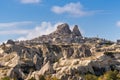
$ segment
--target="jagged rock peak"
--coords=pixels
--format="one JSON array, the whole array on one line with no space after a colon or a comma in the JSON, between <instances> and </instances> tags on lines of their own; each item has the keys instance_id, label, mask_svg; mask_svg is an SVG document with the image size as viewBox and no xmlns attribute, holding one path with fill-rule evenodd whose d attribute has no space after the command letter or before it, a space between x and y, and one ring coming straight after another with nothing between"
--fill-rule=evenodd
<instances>
[{"instance_id":1,"label":"jagged rock peak","mask_svg":"<svg viewBox=\"0 0 120 80\"><path fill-rule=\"evenodd\" d=\"M10 38L7 42L7 44L15 45L14 44L16 43L11 39Z\"/></svg>"},{"instance_id":2,"label":"jagged rock peak","mask_svg":"<svg viewBox=\"0 0 120 80\"><path fill-rule=\"evenodd\" d=\"M71 31L68 24L66 23L60 25L59 26L58 24L56 32L59 33L66 33L70 34L71 32Z\"/></svg>"},{"instance_id":3,"label":"jagged rock peak","mask_svg":"<svg viewBox=\"0 0 120 80\"><path fill-rule=\"evenodd\" d=\"M81 32L79 30L78 26L76 24L73 29L73 35L77 36L81 36L82 38Z\"/></svg>"}]
</instances>

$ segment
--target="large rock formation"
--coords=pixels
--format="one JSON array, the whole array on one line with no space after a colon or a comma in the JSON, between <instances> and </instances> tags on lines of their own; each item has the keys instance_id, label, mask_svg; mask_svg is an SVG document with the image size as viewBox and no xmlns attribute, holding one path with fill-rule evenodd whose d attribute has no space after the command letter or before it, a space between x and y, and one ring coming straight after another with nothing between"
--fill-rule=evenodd
<instances>
[{"instance_id":1,"label":"large rock formation","mask_svg":"<svg viewBox=\"0 0 120 80\"><path fill-rule=\"evenodd\" d=\"M42 43L56 43L54 44L59 43L74 43L72 42L76 43L80 43L83 42L82 36L80 31L79 30L77 25L75 25L75 28L74 26L73 31L71 31L68 24L67 23L63 23L65 24L58 25L56 30L48 35L44 35L40 37L36 38L30 41L36 41Z\"/></svg>"},{"instance_id":2,"label":"large rock formation","mask_svg":"<svg viewBox=\"0 0 120 80\"><path fill-rule=\"evenodd\" d=\"M77 25L75 25L73 29L73 32L72 32L74 36L81 36L82 38L82 36Z\"/></svg>"},{"instance_id":3,"label":"large rock formation","mask_svg":"<svg viewBox=\"0 0 120 80\"><path fill-rule=\"evenodd\" d=\"M57 26L57 30L55 31L56 33L65 34L71 34L71 30L69 29L69 25L66 23L62 24Z\"/></svg>"},{"instance_id":4,"label":"large rock formation","mask_svg":"<svg viewBox=\"0 0 120 80\"><path fill-rule=\"evenodd\" d=\"M1 53L0 53L2 57L0 57L0 62L3 67L3 68L7 66L10 69L3 74L3 75L1 74L3 77L6 73L7 75L5 76L10 76L12 78L25 78L26 75L30 75L31 73L31 76L34 77L34 75L43 75L52 74L54 75L58 73L56 72L58 67L54 68L53 66L57 63L62 60L62 59L67 61L67 59L78 59L84 57L88 57L92 55L92 54L89 47L85 47L82 45L71 45L67 44L67 45L62 44L58 45L44 44L38 44L40 45L28 46L16 45L6 46L6 48L2 48L5 46L3 46L0 48L4 51ZM67 63L62 64L65 66L66 64ZM32 77L26 77L28 78L26 79L30 78ZM30 72L35 72L33 73Z\"/></svg>"},{"instance_id":5,"label":"large rock formation","mask_svg":"<svg viewBox=\"0 0 120 80\"><path fill-rule=\"evenodd\" d=\"M87 38L83 39L81 34L78 28L78 26L75 26L72 32L69 28L69 24L62 24L58 26L56 31L48 35L41 36L37 38L30 40L18 42L14 42L10 40L5 44L0 45L0 78L7 76L11 78L12 79L24 80L28 80L33 77L37 80L39 80L41 74L42 75L47 76L56 77L62 80L80 80L84 79L84 75L88 73L90 73L94 74L98 76L109 70L111 70L115 69L119 71L120 71L120 56L120 47L117 45L109 45L104 44L100 45L100 42L106 41L98 38ZM113 53L112 55L111 52L108 52L106 51L112 51Z\"/></svg>"}]
</instances>

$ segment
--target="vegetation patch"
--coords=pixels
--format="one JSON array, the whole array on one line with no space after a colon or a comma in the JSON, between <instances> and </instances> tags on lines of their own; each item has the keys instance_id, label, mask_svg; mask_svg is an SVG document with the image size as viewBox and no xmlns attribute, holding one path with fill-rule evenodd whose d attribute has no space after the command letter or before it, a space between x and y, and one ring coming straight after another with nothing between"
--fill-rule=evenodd
<instances>
[{"instance_id":1,"label":"vegetation patch","mask_svg":"<svg viewBox=\"0 0 120 80\"><path fill-rule=\"evenodd\" d=\"M6 77L1 78L0 80L10 80L10 78L6 76Z\"/></svg>"},{"instance_id":2,"label":"vegetation patch","mask_svg":"<svg viewBox=\"0 0 120 80\"><path fill-rule=\"evenodd\" d=\"M120 80L120 75L119 71L115 70L113 71L108 71L102 75L100 76L96 76L92 74L86 74L85 76L85 80Z\"/></svg>"}]
</instances>

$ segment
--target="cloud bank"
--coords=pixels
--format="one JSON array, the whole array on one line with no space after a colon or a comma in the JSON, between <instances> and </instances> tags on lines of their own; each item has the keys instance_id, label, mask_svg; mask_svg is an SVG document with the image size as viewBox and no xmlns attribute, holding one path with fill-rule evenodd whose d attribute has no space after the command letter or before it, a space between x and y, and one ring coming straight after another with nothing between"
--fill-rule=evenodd
<instances>
[{"instance_id":1,"label":"cloud bank","mask_svg":"<svg viewBox=\"0 0 120 80\"><path fill-rule=\"evenodd\" d=\"M26 34L31 30L27 30L23 29L26 27L24 26L29 26L33 24L35 22L29 21L24 21L20 22L12 22L4 23L0 23L0 35L10 35L8 34L12 35L14 34L17 35Z\"/></svg>"},{"instance_id":2,"label":"cloud bank","mask_svg":"<svg viewBox=\"0 0 120 80\"><path fill-rule=\"evenodd\" d=\"M37 37L41 35L45 35L50 33L54 31L55 30L57 25L61 24L63 22L59 22L55 24L53 24L50 22L41 22L39 25L35 26L35 25L31 28L28 27L32 24L34 24L34 22L30 21L24 21L22 22L14 22L4 23L0 23L0 35L20 35L22 36L17 39L20 40L24 40L31 39ZM28 26L26 29L25 26Z\"/></svg>"},{"instance_id":3,"label":"cloud bank","mask_svg":"<svg viewBox=\"0 0 120 80\"><path fill-rule=\"evenodd\" d=\"M86 16L95 14L95 13L99 11L85 11L83 6L80 2L74 3L70 2L72 3L69 3L63 6L53 6L51 10L55 13L58 14L64 14L64 13L68 14L79 17L80 16Z\"/></svg>"},{"instance_id":4,"label":"cloud bank","mask_svg":"<svg viewBox=\"0 0 120 80\"><path fill-rule=\"evenodd\" d=\"M29 25L33 23L32 21L24 21L20 22L12 22L4 23L0 23L0 28L10 28L8 27L12 28L10 27L16 27L20 26Z\"/></svg>"},{"instance_id":5,"label":"cloud bank","mask_svg":"<svg viewBox=\"0 0 120 80\"><path fill-rule=\"evenodd\" d=\"M53 24L50 22L42 22L41 24L35 27L35 28L25 32L29 32L23 36L17 39L20 40L25 40L32 39L41 35L45 35L50 33L56 30L56 26L62 23L63 22L59 22L55 24Z\"/></svg>"}]
</instances>

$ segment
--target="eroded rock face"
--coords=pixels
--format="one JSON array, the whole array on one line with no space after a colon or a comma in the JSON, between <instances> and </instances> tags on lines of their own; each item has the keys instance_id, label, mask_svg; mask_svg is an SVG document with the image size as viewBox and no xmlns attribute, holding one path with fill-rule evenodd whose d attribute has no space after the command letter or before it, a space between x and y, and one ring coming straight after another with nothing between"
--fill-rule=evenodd
<instances>
[{"instance_id":1,"label":"eroded rock face","mask_svg":"<svg viewBox=\"0 0 120 80\"><path fill-rule=\"evenodd\" d=\"M7 41L7 45L8 44L14 45L16 43L14 41L10 39L10 40Z\"/></svg>"},{"instance_id":2,"label":"eroded rock face","mask_svg":"<svg viewBox=\"0 0 120 80\"><path fill-rule=\"evenodd\" d=\"M88 47L84 47L85 48L84 49L80 49L84 46L78 45L63 45L65 44L58 45L44 44L40 44L42 45L31 46L27 47L19 45L13 45L5 48L12 49L10 53L8 53L10 54L2 52L4 57L0 57L0 62L2 66L9 66L10 70L6 72L7 76L10 76L11 78L15 77L15 78L19 77L20 78L25 78L25 76L29 74L29 75L31 74L33 75L33 73L30 72L32 72L39 71L35 73L34 74L41 75L47 75L49 70L49 74L56 74L56 69L58 68L53 68L53 65L61 59L62 59L62 58L66 60L69 59L74 59L81 58L84 54L84 57L88 57L92 55L90 52L85 52L85 51L90 49ZM75 57L74 55L75 55L79 55L79 57ZM76 53L76 51L79 51L79 53L77 54ZM66 63L65 63L62 65L66 65Z\"/></svg>"},{"instance_id":3,"label":"eroded rock face","mask_svg":"<svg viewBox=\"0 0 120 80\"><path fill-rule=\"evenodd\" d=\"M71 31L69 25L67 23L63 23L65 24L58 25L56 30L53 32L47 35L44 35L40 37L36 38L30 41L36 41L42 43L54 43L52 44L56 43L54 44L61 43L81 43L83 41L81 33L79 30L78 26L76 25L74 26L73 31Z\"/></svg>"},{"instance_id":4,"label":"eroded rock face","mask_svg":"<svg viewBox=\"0 0 120 80\"><path fill-rule=\"evenodd\" d=\"M89 39L89 38L84 40L82 38L82 36L78 28L78 26L75 26L72 32L69 28L69 25L67 24L62 24L58 26L56 31L48 35L45 35L34 39L29 41L13 43L14 42L10 41L6 44L1 45L0 48L0 78L5 76L9 76L10 78L14 78L22 80L27 80L33 77L35 77L36 80L39 80L39 76L42 75L51 75L52 77L56 77L62 80L79 80L83 79L83 77L79 75L84 75L89 72L96 75L102 75L105 71L116 69L120 71L120 57L120 53L106 55L102 53L105 51L98 53L95 45L99 43L96 42L100 39L93 38ZM82 39L83 41L82 43L80 43ZM105 48L103 47L99 48L101 49ZM96 54L91 53L93 52L96 53ZM9 43L10 45L7 44Z\"/></svg>"},{"instance_id":5,"label":"eroded rock face","mask_svg":"<svg viewBox=\"0 0 120 80\"><path fill-rule=\"evenodd\" d=\"M88 72L98 75L101 75L108 70L111 70L113 66L116 66L116 69L120 70L119 69L116 65L120 64L120 62L116 60L120 57L117 57L118 54L113 55L115 59L112 62L111 56L108 56L104 55L98 59L94 60L89 59L85 59L88 58L92 56L92 54L90 50L90 46L89 46L85 44L75 44L69 45L61 44L57 45L45 44L39 44L41 45L28 46L24 47L20 45L17 45L9 46L9 48L12 48L12 52L8 54L3 52L2 56L0 58L0 62L2 67L0 69L2 70L3 68L3 71L5 67L8 67L1 76L9 76L12 78L19 78L28 80L29 78L34 77L38 80L40 75L46 75L51 74L54 78L54 76L62 80L76 79L80 79L82 77L78 76L75 75L79 74L85 74ZM17 49L15 48L19 48L19 50ZM110 61L111 59L111 63Z\"/></svg>"},{"instance_id":6,"label":"eroded rock face","mask_svg":"<svg viewBox=\"0 0 120 80\"><path fill-rule=\"evenodd\" d=\"M67 34L71 34L71 30L69 29L69 25L66 23L59 25L57 27L56 33Z\"/></svg>"},{"instance_id":7,"label":"eroded rock face","mask_svg":"<svg viewBox=\"0 0 120 80\"><path fill-rule=\"evenodd\" d=\"M72 32L74 36L81 36L82 38L82 36L77 25L75 25L73 29L73 32Z\"/></svg>"},{"instance_id":8,"label":"eroded rock face","mask_svg":"<svg viewBox=\"0 0 120 80\"><path fill-rule=\"evenodd\" d=\"M35 67L38 71L40 69L43 63L43 57L41 57L37 54L35 54L33 58L33 62L35 65Z\"/></svg>"}]
</instances>

